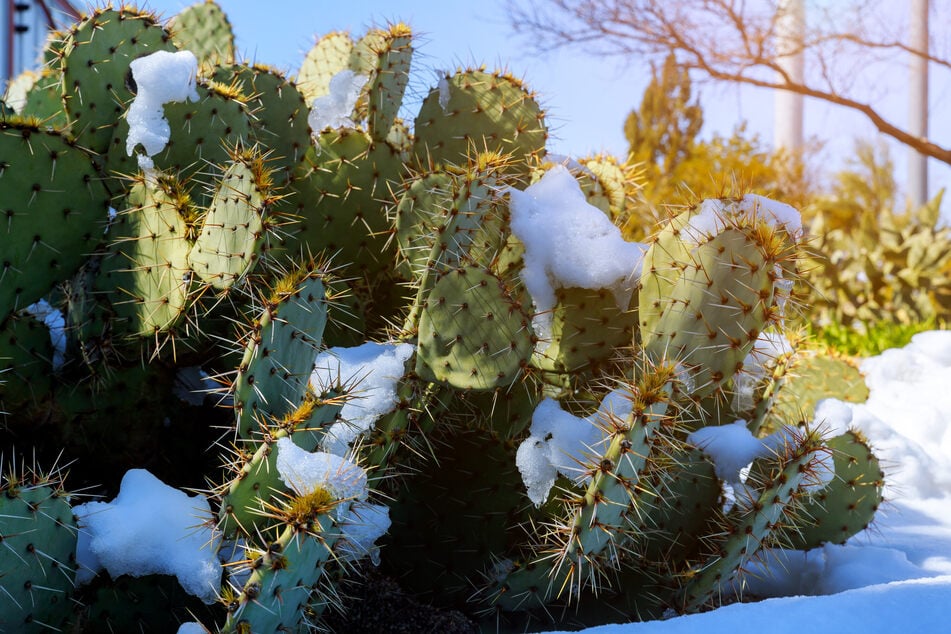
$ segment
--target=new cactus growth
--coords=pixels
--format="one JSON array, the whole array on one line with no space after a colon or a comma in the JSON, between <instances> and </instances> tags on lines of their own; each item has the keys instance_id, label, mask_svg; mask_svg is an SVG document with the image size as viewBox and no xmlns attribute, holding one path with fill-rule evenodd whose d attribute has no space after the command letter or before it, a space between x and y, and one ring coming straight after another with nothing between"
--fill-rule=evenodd
<instances>
[{"instance_id":1,"label":"new cactus growth","mask_svg":"<svg viewBox=\"0 0 951 634\"><path fill-rule=\"evenodd\" d=\"M848 391L855 378L835 361L800 361L783 341L784 308L796 279L800 231L793 209L758 197L707 200L673 218L645 245L625 241L618 226L628 221L632 172L606 156L550 162L544 111L526 85L505 73L471 68L441 75L411 120L400 121L417 44L409 26L397 24L355 37L337 32L318 40L296 77L234 59L233 37L221 8L208 0L165 23L137 8L100 8L46 45L46 68L7 91L21 114L0 113L0 188L7 218L0 239L0 401L6 426L45 455L57 449L79 457L70 480L109 493L126 473L148 466L192 490L215 483L195 499L202 516L175 517L209 534L206 553L214 563L195 600L220 599L199 612L209 632L267 632L316 628L364 556L398 579L427 551L425 578L404 581L428 601L461 609L490 629L583 625L707 608L763 546L840 542L870 523L882 497L879 463L862 439L850 431L826 441L811 428L816 389L807 375L835 371ZM106 579L73 588L76 529L58 478L25 472L0 486L1 621L14 630L25 621L75 629L105 613L112 628L132 627L167 609L164 587L175 579ZM730 512L720 507L721 485L735 486L710 448L691 443L692 430L743 431L758 448L748 484ZM349 376L321 373L326 359L371 350L386 361ZM34 304L42 301L50 324L66 323L56 347ZM156 593L135 613L126 598L135 592Z\"/></svg>"}]
</instances>

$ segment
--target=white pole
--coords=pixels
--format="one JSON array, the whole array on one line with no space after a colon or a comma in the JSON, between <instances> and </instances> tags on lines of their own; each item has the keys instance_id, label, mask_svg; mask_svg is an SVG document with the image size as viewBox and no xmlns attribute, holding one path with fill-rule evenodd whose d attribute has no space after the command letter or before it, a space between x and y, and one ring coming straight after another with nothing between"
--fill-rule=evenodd
<instances>
[{"instance_id":1,"label":"white pole","mask_svg":"<svg viewBox=\"0 0 951 634\"><path fill-rule=\"evenodd\" d=\"M910 7L910 47L921 54L911 54L909 67L909 133L922 139L928 137L928 95L929 89L927 56L929 49L929 33L928 22L929 0L912 0ZM908 201L914 209L926 203L928 199L927 157L909 148L907 183Z\"/></svg>"},{"instance_id":2,"label":"white pole","mask_svg":"<svg viewBox=\"0 0 951 634\"><path fill-rule=\"evenodd\" d=\"M804 83L804 57L802 50L805 33L805 0L779 0L776 17L777 63L794 83ZM774 99L774 145L776 149L784 149L795 154L801 151L803 144L804 99L802 95L791 91L777 90Z\"/></svg>"}]
</instances>

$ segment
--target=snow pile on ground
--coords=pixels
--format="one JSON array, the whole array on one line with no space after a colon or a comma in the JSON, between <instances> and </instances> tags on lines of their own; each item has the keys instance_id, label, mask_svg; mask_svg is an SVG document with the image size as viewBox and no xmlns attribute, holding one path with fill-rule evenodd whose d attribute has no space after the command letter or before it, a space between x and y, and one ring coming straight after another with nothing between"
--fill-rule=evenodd
<instances>
[{"instance_id":1,"label":"snow pile on ground","mask_svg":"<svg viewBox=\"0 0 951 634\"><path fill-rule=\"evenodd\" d=\"M340 420L331 425L321 442L322 450L342 456L346 455L351 445L360 435L369 430L380 417L394 409L397 404L397 382L405 373L404 363L413 355L414 347L410 344L386 344L370 342L350 348L339 347L330 349L318 355L310 381L318 394L328 387L339 384L357 387L339 413Z\"/></svg>"}]
</instances>

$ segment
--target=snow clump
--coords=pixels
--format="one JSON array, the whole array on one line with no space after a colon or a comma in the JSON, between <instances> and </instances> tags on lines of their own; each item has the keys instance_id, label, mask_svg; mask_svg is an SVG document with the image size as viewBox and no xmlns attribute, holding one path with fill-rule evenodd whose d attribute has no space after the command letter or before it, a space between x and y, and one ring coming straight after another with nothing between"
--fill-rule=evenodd
<instances>
[{"instance_id":1,"label":"snow clump","mask_svg":"<svg viewBox=\"0 0 951 634\"><path fill-rule=\"evenodd\" d=\"M349 348L332 348L318 355L310 381L318 393L338 383L355 384L355 388L339 413L339 420L331 425L321 442L322 450L341 456L346 455L351 444L362 434L369 430L380 417L394 409L398 402L396 391L398 381L405 373L404 364L413 355L414 347L410 344L385 344L370 342Z\"/></svg>"},{"instance_id":2,"label":"snow clump","mask_svg":"<svg viewBox=\"0 0 951 634\"><path fill-rule=\"evenodd\" d=\"M547 398L540 402L533 413L529 436L519 446L516 456L516 463L527 489L528 496L537 507L546 501L558 475L575 479L591 455L597 453L606 440L605 423L613 417L624 419L632 413L631 394L629 390L621 388L613 391L604 397L597 412L585 418L581 418L563 410L557 401Z\"/></svg>"},{"instance_id":3,"label":"snow clump","mask_svg":"<svg viewBox=\"0 0 951 634\"><path fill-rule=\"evenodd\" d=\"M353 128L355 123L351 117L363 89L370 77L358 74L348 69L339 72L332 77L329 83L330 92L315 99L312 104L308 119L308 123L313 131L318 132L326 129Z\"/></svg>"},{"instance_id":4,"label":"snow clump","mask_svg":"<svg viewBox=\"0 0 951 634\"><path fill-rule=\"evenodd\" d=\"M192 52L186 50L177 52L159 51L132 61L130 67L136 86L136 95L128 110L127 119L129 126L126 148L127 154L132 157L136 145L141 145L145 150L145 156L138 156L139 166L146 171L153 169L154 165L150 158L164 149L170 138L170 126L164 115L163 106L167 103L199 100L196 84L198 61Z\"/></svg>"},{"instance_id":5,"label":"snow clump","mask_svg":"<svg viewBox=\"0 0 951 634\"><path fill-rule=\"evenodd\" d=\"M209 604L215 602L220 583L221 565L215 551L219 538L207 521L213 517L208 500L199 495L189 496L184 492L164 484L145 469L131 469L123 477L117 497L111 502L90 502L76 506L73 510L78 519L80 527L77 549L77 585L87 583L104 567L113 578L123 575L142 576L152 574L175 575L186 591Z\"/></svg>"},{"instance_id":6,"label":"snow clump","mask_svg":"<svg viewBox=\"0 0 951 634\"><path fill-rule=\"evenodd\" d=\"M798 241L803 235L801 214L794 207L754 194L748 194L735 203L727 199L706 199L701 203L699 208L682 231L681 235L686 242L696 245L719 233L730 224L730 218L758 218L770 223L778 228L783 228L789 236Z\"/></svg>"},{"instance_id":7,"label":"snow clump","mask_svg":"<svg viewBox=\"0 0 951 634\"><path fill-rule=\"evenodd\" d=\"M531 295L537 315L532 319L536 334L542 342L551 342L551 311L556 305L555 288L611 289L620 310L626 310L639 277L643 258L648 245L624 241L620 230L602 211L588 202L579 184L565 165L555 165L537 182L522 191L511 189L511 228L513 233L525 246L522 280Z\"/></svg>"}]
</instances>

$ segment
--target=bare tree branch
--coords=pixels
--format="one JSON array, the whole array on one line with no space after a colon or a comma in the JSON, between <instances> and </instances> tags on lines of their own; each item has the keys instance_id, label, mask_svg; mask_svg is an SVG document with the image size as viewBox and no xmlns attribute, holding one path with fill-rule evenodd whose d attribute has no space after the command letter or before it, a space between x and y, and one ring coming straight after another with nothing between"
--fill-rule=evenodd
<instances>
[{"instance_id":1,"label":"bare tree branch","mask_svg":"<svg viewBox=\"0 0 951 634\"><path fill-rule=\"evenodd\" d=\"M781 46L776 31L777 0L525 0L515 3L510 12L515 31L528 37L539 52L579 44L595 54L655 59L673 52L682 64L714 80L789 91L847 108L866 117L880 132L925 155L951 165L951 148L911 134L906 127L886 117L866 95L855 93L858 77L878 64L894 63L897 54L903 62L915 54L942 68L951 70L951 59L935 53L916 50L901 41L901 25L882 16L881 7L890 4L871 0L853 0L846 6L836 4L837 14L825 14L810 27L801 49L813 71L803 82L794 81L777 61ZM787 55L800 50L781 49Z\"/></svg>"}]
</instances>

